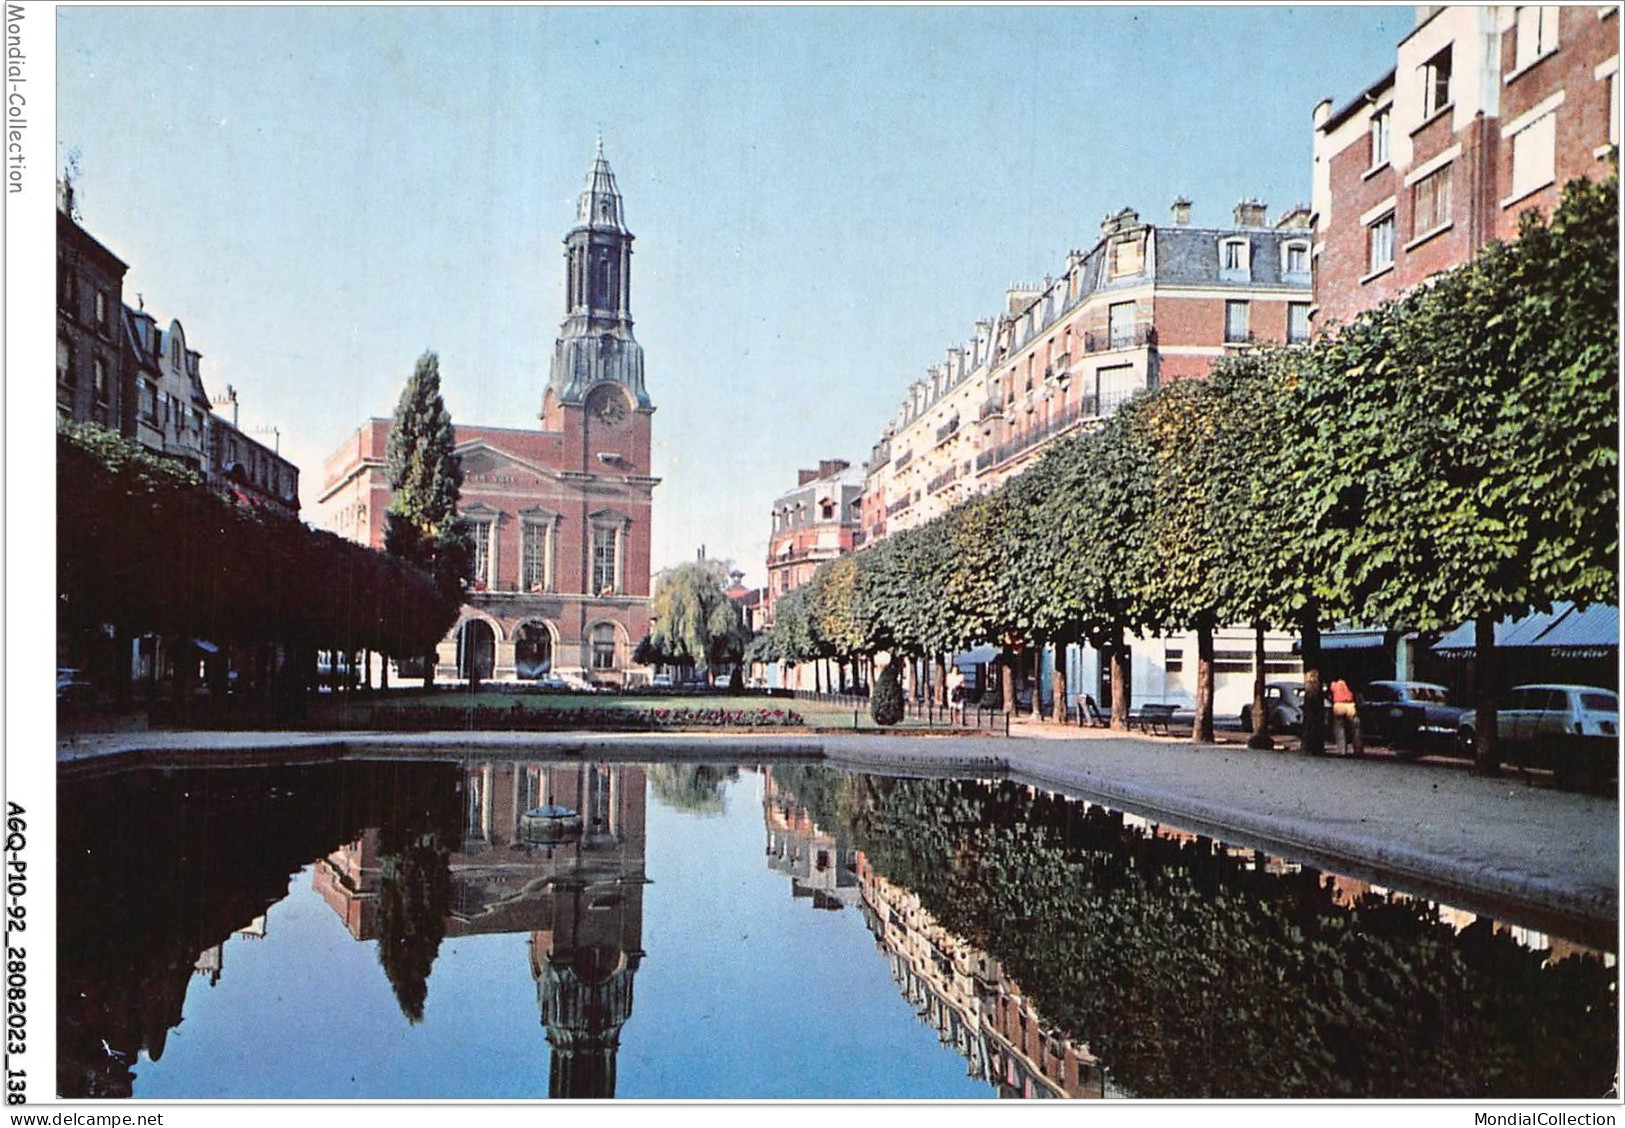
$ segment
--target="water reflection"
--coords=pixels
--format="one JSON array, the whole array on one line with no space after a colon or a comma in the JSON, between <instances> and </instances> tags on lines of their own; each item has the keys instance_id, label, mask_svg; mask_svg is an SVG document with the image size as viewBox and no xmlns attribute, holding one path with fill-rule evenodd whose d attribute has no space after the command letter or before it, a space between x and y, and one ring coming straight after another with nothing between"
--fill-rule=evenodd
<instances>
[{"instance_id":1,"label":"water reflection","mask_svg":"<svg viewBox=\"0 0 1625 1128\"><path fill-rule=\"evenodd\" d=\"M362 1002L367 984L344 983L348 996L318 1000L367 1024L430 1025L425 1006L464 1008L470 975L436 975L458 943L522 936L523 947L495 948L524 988L495 1036L512 1039L527 1021L551 1097L612 1097L645 941L649 798L675 814L697 901L661 902L694 935L707 936L718 844L745 858L765 838L765 870L819 928L865 927L895 986L841 1001L856 1029L906 1004L974 1079L1005 1097L1597 1097L1614 1081L1616 978L1613 956L1107 809L1009 783L860 777L805 764L760 769L761 807L745 810L728 800L758 782L734 767L513 760L445 763L330 763L263 768L124 771L61 783L58 1089L64 1097L130 1097L141 1057L157 1063L190 1004L188 987L216 987L265 943L289 938L289 878L311 868L303 894L339 944L374 943L385 1014ZM780 997L741 997L739 973L719 953L712 967L671 969L726 1001L727 1036L749 1043L756 1018L784 1007ZM444 1076L408 1077L402 1096L422 1096L492 1081L445 1045ZM752 956L782 970L809 958L779 937L815 945L830 932L776 923ZM524 812L547 805L580 812L580 834L544 844L524 832ZM293 960L352 965L306 929ZM298 1092L294 1075L255 1060L255 1082ZM289 990L287 1028L310 1035L298 993ZM774 1068L828 1070L831 1062L812 1055ZM661 1045L669 1055L705 1054L706 1045ZM475 977L500 977L507 969L475 965Z\"/></svg>"},{"instance_id":2,"label":"water reflection","mask_svg":"<svg viewBox=\"0 0 1625 1128\"><path fill-rule=\"evenodd\" d=\"M1615 1077L1615 957L1533 932L1018 784L847 776L817 766L787 765L773 769L775 793L802 802L811 820L858 853L857 871L875 931L905 994L1002 1094L1170 1097L1601 1097Z\"/></svg>"},{"instance_id":3,"label":"water reflection","mask_svg":"<svg viewBox=\"0 0 1625 1128\"><path fill-rule=\"evenodd\" d=\"M392 829L375 828L327 855L316 869L315 885L357 940L379 939L381 957L407 1018L420 1020L430 966L442 937L527 933L531 973L537 984L537 1004L551 1050L549 1096L573 1098L613 1098L619 1035L633 1008L633 979L642 958L642 896L645 883L645 768L587 763L487 762L464 768L460 781L466 814L456 850L438 850L420 840L417 855L386 844ZM535 845L520 834L523 813L549 804L581 813L582 835L557 845ZM438 900L432 890L439 884L446 890Z\"/></svg>"}]
</instances>

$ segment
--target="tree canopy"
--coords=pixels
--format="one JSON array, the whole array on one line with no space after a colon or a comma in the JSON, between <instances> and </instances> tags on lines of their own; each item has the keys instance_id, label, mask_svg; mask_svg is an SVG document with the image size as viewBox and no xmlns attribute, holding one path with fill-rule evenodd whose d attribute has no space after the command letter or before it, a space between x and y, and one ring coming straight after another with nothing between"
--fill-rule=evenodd
<instances>
[{"instance_id":1,"label":"tree canopy","mask_svg":"<svg viewBox=\"0 0 1625 1128\"><path fill-rule=\"evenodd\" d=\"M705 671L724 663L741 661L749 638L738 608L727 594L729 566L723 561L700 559L666 570L657 576L651 607L651 631L646 652L669 664Z\"/></svg>"}]
</instances>

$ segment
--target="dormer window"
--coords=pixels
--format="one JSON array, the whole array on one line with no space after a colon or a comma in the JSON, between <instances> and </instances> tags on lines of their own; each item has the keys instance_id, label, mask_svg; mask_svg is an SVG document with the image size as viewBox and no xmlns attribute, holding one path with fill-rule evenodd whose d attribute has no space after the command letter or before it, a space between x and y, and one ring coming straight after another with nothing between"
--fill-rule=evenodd
<instances>
[{"instance_id":1,"label":"dormer window","mask_svg":"<svg viewBox=\"0 0 1625 1128\"><path fill-rule=\"evenodd\" d=\"M1143 270L1144 254L1144 244L1139 237L1132 237L1111 243L1109 266L1110 274L1114 277L1139 273Z\"/></svg>"},{"instance_id":2,"label":"dormer window","mask_svg":"<svg viewBox=\"0 0 1625 1128\"><path fill-rule=\"evenodd\" d=\"M1452 46L1447 46L1421 67L1423 94L1423 120L1429 119L1451 104Z\"/></svg>"},{"instance_id":3,"label":"dormer window","mask_svg":"<svg viewBox=\"0 0 1625 1128\"><path fill-rule=\"evenodd\" d=\"M1290 278L1307 277L1310 272L1310 246L1307 240L1293 240L1282 244L1282 273Z\"/></svg>"},{"instance_id":4,"label":"dormer window","mask_svg":"<svg viewBox=\"0 0 1625 1128\"><path fill-rule=\"evenodd\" d=\"M1221 241L1220 250L1220 277L1222 281L1250 281L1250 241L1244 238L1229 238Z\"/></svg>"}]
</instances>

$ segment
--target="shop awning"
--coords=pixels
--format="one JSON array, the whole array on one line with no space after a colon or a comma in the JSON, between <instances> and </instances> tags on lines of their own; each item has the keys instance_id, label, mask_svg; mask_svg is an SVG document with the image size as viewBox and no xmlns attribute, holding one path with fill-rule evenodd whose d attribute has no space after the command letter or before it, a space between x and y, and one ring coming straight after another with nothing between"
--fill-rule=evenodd
<instances>
[{"instance_id":1,"label":"shop awning","mask_svg":"<svg viewBox=\"0 0 1625 1128\"><path fill-rule=\"evenodd\" d=\"M1498 649L1538 649L1551 651L1554 657L1573 658L1609 658L1618 654L1619 608L1609 605L1593 605L1582 610L1567 602L1554 605L1550 613L1536 612L1516 618L1508 617L1495 624L1495 642ZM1447 657L1471 657L1475 651L1475 624L1468 622L1458 627L1434 644L1432 650Z\"/></svg>"}]
</instances>

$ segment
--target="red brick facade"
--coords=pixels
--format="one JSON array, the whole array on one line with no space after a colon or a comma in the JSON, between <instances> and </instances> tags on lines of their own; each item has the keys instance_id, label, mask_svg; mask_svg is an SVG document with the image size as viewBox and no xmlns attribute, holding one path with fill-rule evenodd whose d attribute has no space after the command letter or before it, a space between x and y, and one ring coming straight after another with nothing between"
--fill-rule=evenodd
<instances>
[{"instance_id":1,"label":"red brick facade","mask_svg":"<svg viewBox=\"0 0 1625 1128\"><path fill-rule=\"evenodd\" d=\"M1521 213L1532 208L1549 215L1567 181L1608 175L1607 149L1617 142L1618 8L1499 7L1430 9L1399 47L1396 68L1338 112L1325 102L1316 111L1315 164L1315 323L1318 330L1397 296L1432 274L1469 260L1488 240L1515 238ZM1449 81L1437 83L1436 61L1448 59ZM1448 91L1448 102L1435 108L1429 100L1436 92ZM1384 147L1379 118L1388 118Z\"/></svg>"}]
</instances>

